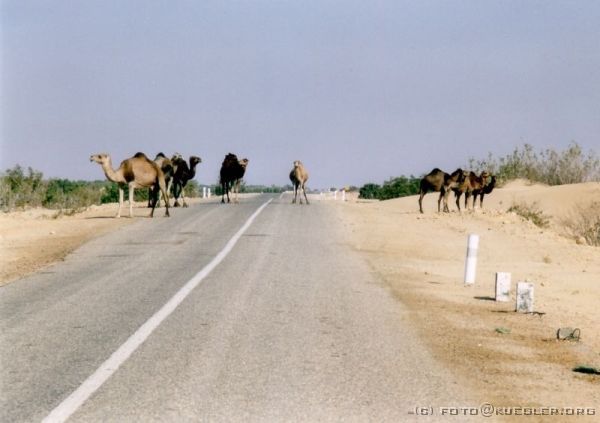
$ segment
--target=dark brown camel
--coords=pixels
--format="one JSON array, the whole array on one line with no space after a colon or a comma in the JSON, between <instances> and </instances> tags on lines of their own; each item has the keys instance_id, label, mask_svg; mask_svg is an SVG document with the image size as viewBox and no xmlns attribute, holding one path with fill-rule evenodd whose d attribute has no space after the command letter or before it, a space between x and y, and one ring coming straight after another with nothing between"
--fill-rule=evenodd
<instances>
[{"instance_id":1,"label":"dark brown camel","mask_svg":"<svg viewBox=\"0 0 600 423\"><path fill-rule=\"evenodd\" d=\"M490 182L484 186L481 190L474 192L474 205L478 194L479 195L480 201L480 208L482 208L483 200L484 196L491 193L495 187L497 180L496 176L492 174Z\"/></svg>"},{"instance_id":2,"label":"dark brown camel","mask_svg":"<svg viewBox=\"0 0 600 423\"><path fill-rule=\"evenodd\" d=\"M438 199L438 212L440 212L440 204L443 197L444 200L444 212L449 212L447 201L448 195L451 189L457 186L463 182L465 177L463 170L459 168L451 174L446 173L438 168L434 168L431 172L421 179L420 183L419 198L419 203L420 213L423 213L422 202L423 198L429 191L440 192L440 195Z\"/></svg>"},{"instance_id":3,"label":"dark brown camel","mask_svg":"<svg viewBox=\"0 0 600 423\"><path fill-rule=\"evenodd\" d=\"M188 182L190 180L194 178L196 173L196 166L203 161L197 156L190 156L189 161L189 167L188 165L181 155L175 154L170 161L172 161L175 169L173 177L173 187L174 207L179 207L179 198L181 195L183 207L188 207L185 198L184 189Z\"/></svg>"},{"instance_id":4,"label":"dark brown camel","mask_svg":"<svg viewBox=\"0 0 600 423\"><path fill-rule=\"evenodd\" d=\"M473 209L475 206L476 193L478 194L487 184L487 178L489 177L489 173L487 171L483 171L479 177L473 172L471 171L461 184L460 184L452 190L455 192L456 199L456 203L459 211L460 211L460 198L463 193L465 194L465 209L468 209L468 200L472 194L474 195L473 200Z\"/></svg>"},{"instance_id":5,"label":"dark brown camel","mask_svg":"<svg viewBox=\"0 0 600 423\"><path fill-rule=\"evenodd\" d=\"M224 197L227 196L227 200L228 204L230 201L229 192L231 188L235 195L234 202L238 202L239 187L246 170L249 160L245 158L241 160L238 160L236 154L229 153L225 157L220 170L220 180L222 191L222 203L224 203Z\"/></svg>"},{"instance_id":6,"label":"dark brown camel","mask_svg":"<svg viewBox=\"0 0 600 423\"><path fill-rule=\"evenodd\" d=\"M154 159L154 161L161 169L164 175L166 186L166 190L169 194L171 187L172 179L174 172L174 168L171 160L166 157L163 152L159 152ZM155 206L160 207L160 195L156 199L152 194L152 188L150 188L148 192L148 208L155 207ZM163 197L163 201L169 201Z\"/></svg>"}]
</instances>

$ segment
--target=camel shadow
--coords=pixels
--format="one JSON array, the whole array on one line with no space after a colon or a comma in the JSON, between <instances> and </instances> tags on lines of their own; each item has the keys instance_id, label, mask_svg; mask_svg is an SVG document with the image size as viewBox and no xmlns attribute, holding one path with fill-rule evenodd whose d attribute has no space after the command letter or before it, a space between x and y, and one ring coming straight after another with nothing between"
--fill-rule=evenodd
<instances>
[{"instance_id":1,"label":"camel shadow","mask_svg":"<svg viewBox=\"0 0 600 423\"><path fill-rule=\"evenodd\" d=\"M476 296L473 298L478 300L485 301L495 301L495 299L494 297L486 296Z\"/></svg>"}]
</instances>

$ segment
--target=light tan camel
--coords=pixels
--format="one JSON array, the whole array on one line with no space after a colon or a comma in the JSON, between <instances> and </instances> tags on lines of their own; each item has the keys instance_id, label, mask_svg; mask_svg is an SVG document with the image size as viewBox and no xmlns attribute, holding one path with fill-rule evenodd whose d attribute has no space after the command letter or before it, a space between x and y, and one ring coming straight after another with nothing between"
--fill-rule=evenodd
<instances>
[{"instance_id":1,"label":"light tan camel","mask_svg":"<svg viewBox=\"0 0 600 423\"><path fill-rule=\"evenodd\" d=\"M299 188L302 189L306 202L306 204L309 204L306 193L305 188L305 184L308 179L308 173L303 165L300 161L297 160L293 162L294 167L290 173L289 177L294 187L294 197L291 204L296 203L297 196ZM302 204L302 197L300 196L299 204Z\"/></svg>"},{"instance_id":2,"label":"light tan camel","mask_svg":"<svg viewBox=\"0 0 600 423\"><path fill-rule=\"evenodd\" d=\"M146 188L153 187L152 197L157 198L159 189L166 201L166 211L165 216L169 216L168 194L166 190L166 185L164 175L159 166L154 162L149 159L142 153L137 153L131 158L122 161L119 167L115 172L112 167L111 157L107 154L102 153L90 156L90 161L100 164L108 180L118 184L119 194L119 208L116 217L119 218L124 199L124 187L128 185L129 193L129 216L133 218L133 201L135 188ZM156 205L156 200L153 205L150 217L153 217L154 209Z\"/></svg>"}]
</instances>

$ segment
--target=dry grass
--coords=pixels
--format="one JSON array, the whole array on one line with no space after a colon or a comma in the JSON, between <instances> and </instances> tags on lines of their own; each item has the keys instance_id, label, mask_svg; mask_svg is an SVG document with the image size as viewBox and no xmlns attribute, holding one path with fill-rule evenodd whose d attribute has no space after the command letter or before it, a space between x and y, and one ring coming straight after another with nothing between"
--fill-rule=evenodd
<instances>
[{"instance_id":1,"label":"dry grass","mask_svg":"<svg viewBox=\"0 0 600 423\"><path fill-rule=\"evenodd\" d=\"M549 226L549 216L547 216L541 211L536 203L531 204L521 203L514 203L508 210L508 212L513 212L522 217L526 220L530 221L537 226L541 228L545 228Z\"/></svg>"},{"instance_id":2,"label":"dry grass","mask_svg":"<svg viewBox=\"0 0 600 423\"><path fill-rule=\"evenodd\" d=\"M575 212L560 221L565 229L568 236L574 239L579 243L584 243L594 246L600 246L600 201L595 201L585 206L579 203L575 208Z\"/></svg>"}]
</instances>

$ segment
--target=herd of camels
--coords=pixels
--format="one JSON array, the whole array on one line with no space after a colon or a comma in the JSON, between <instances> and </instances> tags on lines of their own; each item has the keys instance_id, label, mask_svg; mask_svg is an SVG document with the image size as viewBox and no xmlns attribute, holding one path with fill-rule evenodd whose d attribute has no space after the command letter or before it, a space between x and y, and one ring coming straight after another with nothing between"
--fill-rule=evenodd
<instances>
[{"instance_id":1,"label":"herd of camels","mask_svg":"<svg viewBox=\"0 0 600 423\"><path fill-rule=\"evenodd\" d=\"M104 153L92 155L89 160L100 164L108 180L118 184L119 194L119 207L116 217L120 217L121 210L124 200L124 188L128 185L129 197L129 216L133 217L133 204L134 188L149 188L149 201L148 205L151 209L150 217L153 217L155 206L159 204L161 195L165 204L165 215L169 217L169 191L173 191L174 207L179 207L179 198L181 197L183 207L187 207L184 194L184 189L189 180L195 178L196 166L202 161L200 157L190 156L189 163L179 154L175 154L169 159L162 153L157 154L154 160L150 160L145 154L140 152L122 162L117 170L113 169L110 155ZM448 203L449 192L455 192L457 208L460 212L460 197L465 194L465 208L468 208L468 200L472 196L474 209L477 197L480 197L480 207L482 207L484 196L492 192L496 184L496 177L484 171L479 175L459 169L450 174L436 168L420 180L419 199L419 210L423 214L422 199L429 191L440 192L438 200L438 212L441 212L441 201L444 200L444 212L449 212ZM239 187L249 162L247 158L239 160L235 154L230 153L225 156L220 169L220 182L222 190L222 203L230 201L229 191L235 193L234 202L238 202ZM296 203L299 191L302 191L299 201L302 205L302 194L309 205L305 187L309 175L301 161L293 161L293 167L289 176L295 191L292 203Z\"/></svg>"},{"instance_id":2,"label":"herd of camels","mask_svg":"<svg viewBox=\"0 0 600 423\"><path fill-rule=\"evenodd\" d=\"M203 161L197 156L190 156L189 165L181 155L176 153L170 160L162 153L158 153L154 160L149 159L144 153L138 152L133 157L123 160L117 170L113 169L110 155L103 153L91 155L90 161L101 165L107 179L118 184L119 196L119 207L116 217L119 218L124 200L124 188L128 186L129 200L129 217L133 217L133 209L134 189L139 188L149 189L149 201L148 205L151 209L150 217L153 217L155 206L159 204L161 195L165 204L165 216L170 216L169 209L169 194L172 188L174 200L173 207L179 207L179 198L181 197L183 207L187 207L184 193L184 189L189 180L195 178L196 166ZM235 194L234 202L238 203L238 195L241 182L249 162L247 158L239 160L235 154L229 153L224 158L220 171L220 182L222 190L222 203L231 201L229 194L230 190ZM298 191L301 189L307 204L309 204L305 189L308 173L300 161L294 161L289 177L294 187L294 198L292 203L296 203ZM303 204L301 196L299 203Z\"/></svg>"}]
</instances>

